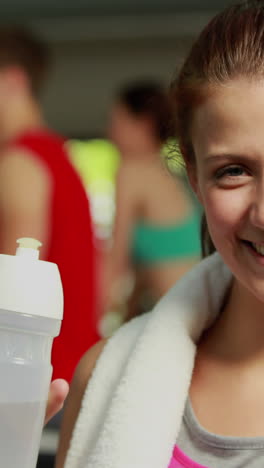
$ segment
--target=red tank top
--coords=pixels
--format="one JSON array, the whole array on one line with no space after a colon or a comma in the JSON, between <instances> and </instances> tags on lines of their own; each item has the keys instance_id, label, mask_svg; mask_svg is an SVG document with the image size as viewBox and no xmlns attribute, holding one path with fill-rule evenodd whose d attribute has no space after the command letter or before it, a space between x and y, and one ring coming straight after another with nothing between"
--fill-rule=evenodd
<instances>
[{"instance_id":1,"label":"red tank top","mask_svg":"<svg viewBox=\"0 0 264 468\"><path fill-rule=\"evenodd\" d=\"M53 372L53 378L63 378L70 381L77 363L86 350L99 339L96 330L95 309L96 283L95 274L95 254L91 221L87 196L80 180L69 160L64 145L64 140L56 134L44 131L38 131L25 134L16 140L13 144L28 150L45 165L50 174L53 189L52 194L50 228L50 243L46 260L56 263L59 268L62 280L64 292L64 316L60 336L54 340L52 356Z\"/></svg>"}]
</instances>

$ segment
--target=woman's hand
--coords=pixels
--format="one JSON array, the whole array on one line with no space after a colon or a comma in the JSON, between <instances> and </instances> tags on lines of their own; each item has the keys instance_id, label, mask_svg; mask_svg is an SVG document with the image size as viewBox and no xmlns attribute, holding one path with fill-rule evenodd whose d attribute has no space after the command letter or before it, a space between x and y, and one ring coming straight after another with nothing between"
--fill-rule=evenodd
<instances>
[{"instance_id":1,"label":"woman's hand","mask_svg":"<svg viewBox=\"0 0 264 468\"><path fill-rule=\"evenodd\" d=\"M65 400L67 396L69 390L69 386L67 382L66 381L61 379L57 379L52 382L50 386L49 398L48 399L46 410L45 420L45 424L62 408Z\"/></svg>"}]
</instances>

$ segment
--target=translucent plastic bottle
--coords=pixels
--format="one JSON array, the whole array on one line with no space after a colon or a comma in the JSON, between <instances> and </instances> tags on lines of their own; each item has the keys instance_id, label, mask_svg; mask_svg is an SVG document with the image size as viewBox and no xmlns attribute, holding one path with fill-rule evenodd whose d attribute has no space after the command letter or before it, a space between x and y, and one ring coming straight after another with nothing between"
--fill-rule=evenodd
<instances>
[{"instance_id":1,"label":"translucent plastic bottle","mask_svg":"<svg viewBox=\"0 0 264 468\"><path fill-rule=\"evenodd\" d=\"M51 364L51 351L53 338L59 334L63 311L63 298L62 287L59 272L56 265L48 262L40 261L38 247L42 244L32 239L21 239L15 256L0 255L0 468L36 468L37 459L52 369Z\"/></svg>"}]
</instances>

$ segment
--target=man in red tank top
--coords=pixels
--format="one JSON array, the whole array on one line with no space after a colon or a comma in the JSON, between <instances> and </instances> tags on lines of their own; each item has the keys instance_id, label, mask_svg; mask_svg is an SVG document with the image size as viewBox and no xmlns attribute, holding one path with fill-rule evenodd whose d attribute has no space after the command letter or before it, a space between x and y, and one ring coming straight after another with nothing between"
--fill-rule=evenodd
<instances>
[{"instance_id":1,"label":"man in red tank top","mask_svg":"<svg viewBox=\"0 0 264 468\"><path fill-rule=\"evenodd\" d=\"M22 237L34 237L43 242L42 258L58 264L62 278L65 300L64 319L60 336L55 340L52 359L54 370L54 378L63 378L70 381L79 359L89 347L97 341L95 313L95 265L93 237L88 201L80 180L69 161L62 138L47 129L42 116L37 97L46 71L48 59L46 47L23 29L0 29L0 216L0 252L13 254L16 247L16 239Z\"/></svg>"}]
</instances>

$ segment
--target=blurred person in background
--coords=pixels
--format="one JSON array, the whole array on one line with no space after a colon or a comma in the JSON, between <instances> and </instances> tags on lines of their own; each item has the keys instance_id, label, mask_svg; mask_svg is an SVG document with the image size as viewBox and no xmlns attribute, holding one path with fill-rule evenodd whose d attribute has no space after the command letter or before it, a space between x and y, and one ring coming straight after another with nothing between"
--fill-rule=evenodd
<instances>
[{"instance_id":1,"label":"blurred person in background","mask_svg":"<svg viewBox=\"0 0 264 468\"><path fill-rule=\"evenodd\" d=\"M172 179L164 163L162 149L174 129L169 127L168 122L172 122L172 114L169 102L162 86L151 81L142 81L123 88L119 93L112 109L109 130L110 138L120 152L122 160L117 179L116 194L116 216L113 235L113 245L109 253L109 260L107 268L105 311L123 308L121 302L125 299L127 273L132 270L135 276L135 287L127 305L126 318L131 318L150 306L161 296L199 259L200 253L199 228L199 216L186 186L179 176ZM145 305L140 303L145 300Z\"/></svg>"},{"instance_id":2,"label":"blurred person in background","mask_svg":"<svg viewBox=\"0 0 264 468\"><path fill-rule=\"evenodd\" d=\"M64 139L49 129L44 120L38 101L38 97L44 81L49 63L49 53L45 45L25 30L17 27L0 28L0 251L6 254L13 254L16 247L16 239L23 237L33 237L43 242L42 259L57 263L62 277L65 302L64 319L60 336L55 339L52 358L54 369L53 378L61 377L70 382L75 367L81 356L97 339L95 316L95 264L92 228L88 202L85 191L65 152Z\"/></svg>"}]
</instances>

